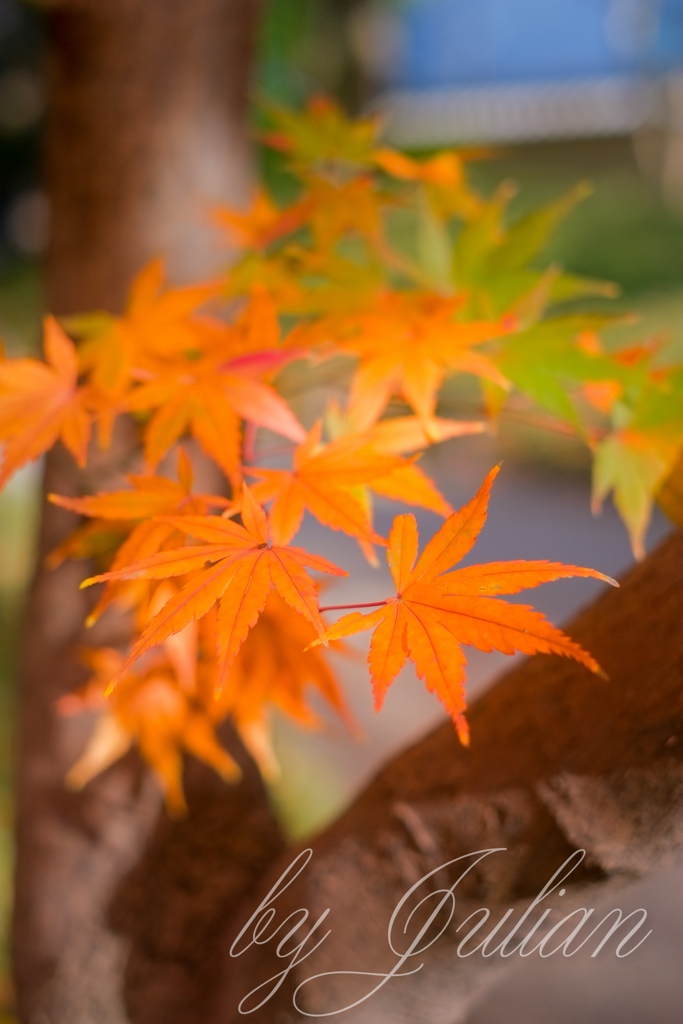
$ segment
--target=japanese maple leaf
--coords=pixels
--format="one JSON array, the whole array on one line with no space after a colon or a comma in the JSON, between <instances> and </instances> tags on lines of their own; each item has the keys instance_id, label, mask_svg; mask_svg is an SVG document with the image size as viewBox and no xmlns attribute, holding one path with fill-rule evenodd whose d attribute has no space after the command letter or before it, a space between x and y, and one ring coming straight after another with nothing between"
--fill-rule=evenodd
<instances>
[{"instance_id":1,"label":"japanese maple leaf","mask_svg":"<svg viewBox=\"0 0 683 1024\"><path fill-rule=\"evenodd\" d=\"M44 342L45 362L30 358L0 360L0 440L5 442L2 465L0 469L0 488L23 465L39 457L60 439L81 467L85 464L91 429L91 418L88 411L88 390L78 386L78 364L74 345L53 317L49 316L44 321Z\"/></svg>"},{"instance_id":2,"label":"japanese maple leaf","mask_svg":"<svg viewBox=\"0 0 683 1024\"><path fill-rule=\"evenodd\" d=\"M176 356L198 347L189 316L218 292L218 283L212 283L164 290L164 261L156 258L141 269L132 284L125 313L118 317L69 317L75 331L85 336L78 349L80 368L101 396L104 408L106 399L115 402L121 398L138 370L147 366L151 359Z\"/></svg>"},{"instance_id":3,"label":"japanese maple leaf","mask_svg":"<svg viewBox=\"0 0 683 1024\"><path fill-rule=\"evenodd\" d=\"M270 103L266 108L274 124L275 130L262 133L261 138L267 145L287 153L295 164L307 166L321 161L325 167L334 162L357 164L371 163L374 139L379 129L379 120L375 117L351 120L336 102L328 97L318 96L310 100L304 112L292 111Z\"/></svg>"},{"instance_id":4,"label":"japanese maple leaf","mask_svg":"<svg viewBox=\"0 0 683 1024\"><path fill-rule=\"evenodd\" d=\"M170 815L181 816L187 810L181 782L183 750L193 754L215 769L226 782L235 782L242 776L239 767L218 742L210 713L197 699L178 686L172 663L160 658L143 672L127 671L115 693L106 698L102 695L107 682L122 666L124 656L110 647L85 652L85 659L94 670L93 677L78 691L66 695L57 702L59 713L69 715L96 709L100 714L82 755L69 771L66 781L70 788L79 789L125 754L134 741L160 782Z\"/></svg>"},{"instance_id":5,"label":"japanese maple leaf","mask_svg":"<svg viewBox=\"0 0 683 1024\"><path fill-rule=\"evenodd\" d=\"M258 189L254 195L248 209L242 212L226 206L216 207L213 212L213 219L216 224L227 229L235 241L242 247L257 249L264 249L280 238L297 230L304 222L308 206L300 201L280 211L269 195L264 189Z\"/></svg>"},{"instance_id":6,"label":"japanese maple leaf","mask_svg":"<svg viewBox=\"0 0 683 1024\"><path fill-rule=\"evenodd\" d=\"M108 567L113 554L125 540L132 525L126 521L93 519L82 523L60 544L49 553L45 560L45 566L49 569L56 569L66 561L92 558L103 561L103 565Z\"/></svg>"},{"instance_id":7,"label":"japanese maple leaf","mask_svg":"<svg viewBox=\"0 0 683 1024\"><path fill-rule=\"evenodd\" d=\"M144 430L145 452L149 468L154 468L172 444L186 432L193 434L205 450L224 471L235 487L241 482L240 449L242 418L255 426L266 427L295 441L303 440L304 431L285 402L271 386L258 379L271 373L301 354L295 347L278 348L280 332L275 304L264 288L256 286L246 307L232 325L207 317L196 317L191 321L192 347L183 353L170 353L168 358L148 358L145 366L130 372L142 383L129 393L122 406L132 411L154 411Z\"/></svg>"},{"instance_id":8,"label":"japanese maple leaf","mask_svg":"<svg viewBox=\"0 0 683 1024\"><path fill-rule=\"evenodd\" d=\"M592 509L595 515L601 510L603 501L612 491L614 503L628 530L634 556L641 561L645 555L645 537L651 516L655 493L671 471L681 450L680 430L653 429L641 430L631 428L610 433L596 444L594 452Z\"/></svg>"},{"instance_id":9,"label":"japanese maple leaf","mask_svg":"<svg viewBox=\"0 0 683 1024\"><path fill-rule=\"evenodd\" d=\"M145 429L144 438L146 460L150 468L154 468L171 446L186 432L191 433L224 471L235 487L241 480L240 458L241 420L267 428L296 442L303 440L305 433L286 403L271 386L254 379L253 358L241 366L237 360L232 362L214 351L197 359L186 359L156 373L152 379L134 390L125 402L130 411L156 410ZM266 361L257 367L262 372L274 364Z\"/></svg>"},{"instance_id":10,"label":"japanese maple leaf","mask_svg":"<svg viewBox=\"0 0 683 1024\"><path fill-rule=\"evenodd\" d=\"M387 148L380 148L374 152L373 157L376 164L392 176L401 179L427 182L453 188L462 184L464 180L464 169L462 156L456 152L442 152L427 160L417 161L398 151Z\"/></svg>"},{"instance_id":11,"label":"japanese maple leaf","mask_svg":"<svg viewBox=\"0 0 683 1024\"><path fill-rule=\"evenodd\" d=\"M459 322L454 318L462 304L462 299L424 293L387 293L366 310L349 316L346 323L340 319L340 330L334 341L344 350L359 356L360 362L353 378L348 409L359 429L368 429L378 420L393 394L400 393L421 419L427 423L433 418L437 393L446 374L454 372L472 373L508 389L509 383L488 356L475 350L475 346L515 328L509 317L495 323L485 321Z\"/></svg>"},{"instance_id":12,"label":"japanese maple leaf","mask_svg":"<svg viewBox=\"0 0 683 1024\"><path fill-rule=\"evenodd\" d=\"M314 241L314 248L324 260L324 254L334 246L345 233L350 232L365 237L379 252L386 252L380 212L382 204L386 205L386 197L381 196L370 178L363 176L341 183L332 182L322 178L313 181L308 192L310 210L309 219Z\"/></svg>"},{"instance_id":13,"label":"japanese maple leaf","mask_svg":"<svg viewBox=\"0 0 683 1024\"><path fill-rule=\"evenodd\" d=\"M178 534L174 526L152 517L173 514L187 514L206 515L211 508L227 508L232 504L222 496L191 493L192 483L192 467L187 455L180 448L178 460L178 482L156 475L131 475L127 477L133 489L105 493L79 498L70 498L54 494L48 496L52 503L86 516L95 518L101 532L107 532L113 523L130 531L128 536L120 546L110 568L111 572L170 547L179 547L184 541L184 536ZM108 584L86 622L90 627L111 603L127 585L113 581ZM69 539L49 556L51 567L55 566L71 553Z\"/></svg>"},{"instance_id":14,"label":"japanese maple leaf","mask_svg":"<svg viewBox=\"0 0 683 1024\"><path fill-rule=\"evenodd\" d=\"M231 668L225 685L217 700L212 692L217 715L231 714L239 724L262 718L264 704L275 703L285 712L307 726L319 725L319 717L305 701L305 686L313 684L330 705L340 714L348 716L338 685L327 663L320 652L309 647L318 634L311 623L287 604L276 592L271 592L261 615L242 646Z\"/></svg>"},{"instance_id":15,"label":"japanese maple leaf","mask_svg":"<svg viewBox=\"0 0 683 1024\"><path fill-rule=\"evenodd\" d=\"M254 757L264 777L271 780L279 776L279 767L271 741L269 710L275 706L305 727L316 728L321 722L307 699L309 687L313 687L349 726L353 724L333 672L320 651L309 646L318 634L313 625L288 605L276 592L272 591L258 620L242 645L229 671L223 688L217 699L214 695L214 677L209 675L206 704L215 721L230 715L245 744Z\"/></svg>"},{"instance_id":16,"label":"japanese maple leaf","mask_svg":"<svg viewBox=\"0 0 683 1024\"><path fill-rule=\"evenodd\" d=\"M410 460L406 460L404 464L387 474L373 480L368 486L371 491L388 499L428 509L443 517L450 515L453 509L426 474Z\"/></svg>"},{"instance_id":17,"label":"japanese maple leaf","mask_svg":"<svg viewBox=\"0 0 683 1024\"><path fill-rule=\"evenodd\" d=\"M480 433L487 428L484 422L448 420L433 418L426 423L417 417L397 417L381 421L362 435L367 445L380 455L397 455L426 448L435 442L459 436ZM373 479L369 486L374 493L396 500L426 508L444 516L450 515L453 510L426 474L411 460L407 460L387 474ZM325 419L329 431L335 439L356 433L352 426L352 419L345 414L332 402L327 410Z\"/></svg>"},{"instance_id":18,"label":"japanese maple leaf","mask_svg":"<svg viewBox=\"0 0 683 1024\"><path fill-rule=\"evenodd\" d=\"M142 559L127 567L88 579L81 586L101 581L132 579L162 579L177 576L190 576L184 586L146 625L128 657L109 685L111 689L142 654L203 616L218 602L216 617L216 638L219 663L219 685L223 680L242 643L261 612L271 589L275 588L287 603L311 622L320 635L326 630L318 610L317 589L304 567L341 576L348 574L326 560L296 547L269 543L266 516L246 485L243 489L242 525L217 516L167 516L163 521L206 543L164 552Z\"/></svg>"},{"instance_id":19,"label":"japanese maple leaf","mask_svg":"<svg viewBox=\"0 0 683 1024\"><path fill-rule=\"evenodd\" d=\"M342 437L324 447L320 445L321 425L318 421L311 430L305 442L295 450L292 470L248 469L248 473L259 478L253 489L254 496L263 503L273 500L269 516L271 534L278 544L288 544L299 528L306 508L323 524L357 538L366 544L386 542L372 530L367 504L358 488L367 485L389 496L425 503L441 507L446 504L429 480L406 460L397 456L380 453L364 435Z\"/></svg>"},{"instance_id":20,"label":"japanese maple leaf","mask_svg":"<svg viewBox=\"0 0 683 1024\"><path fill-rule=\"evenodd\" d=\"M655 495L672 471L680 452L683 435L683 372L680 367L659 365L653 362L661 347L661 339L654 338L645 343L620 350L610 359L614 378L585 382L581 389L588 401L611 419L612 429L595 440L593 468L593 511L598 513L607 495L612 491L614 503L628 530L634 555L641 560L645 553L644 543ZM599 339L584 335L580 342L582 348L588 348L600 355Z\"/></svg>"},{"instance_id":21,"label":"japanese maple leaf","mask_svg":"<svg viewBox=\"0 0 683 1024\"><path fill-rule=\"evenodd\" d=\"M154 259L142 269L132 284L125 314L121 317L102 321L102 325L79 346L79 362L82 371L88 373L91 383L104 393L117 397L123 394L136 369L146 366L150 358L178 356L197 347L190 316L194 312L219 290L217 282L163 290L164 266L162 259Z\"/></svg>"},{"instance_id":22,"label":"japanese maple leaf","mask_svg":"<svg viewBox=\"0 0 683 1024\"><path fill-rule=\"evenodd\" d=\"M426 421L415 416L404 416L385 419L375 424L367 433L377 451L387 454L403 454L417 451L437 443L457 437L481 433L487 430L487 424L482 421L452 420L435 417Z\"/></svg>"},{"instance_id":23,"label":"japanese maple leaf","mask_svg":"<svg viewBox=\"0 0 683 1024\"><path fill-rule=\"evenodd\" d=\"M473 500L450 517L426 547L417 562L418 536L415 518L409 514L396 517L389 538L387 557L397 593L374 612L365 615L357 611L343 617L313 644L343 637L374 627L369 655L376 709L381 706L387 689L408 658L415 663L417 674L441 700L454 721L462 743L468 742L465 708L463 643L485 651L498 650L506 654L546 652L572 657L597 673L601 671L594 658L530 607L499 601L498 594L510 594L555 579L574 576L595 577L617 586L614 580L592 569L541 561L496 562L447 572L470 551L485 521L490 488L499 469L495 466Z\"/></svg>"},{"instance_id":24,"label":"japanese maple leaf","mask_svg":"<svg viewBox=\"0 0 683 1024\"><path fill-rule=\"evenodd\" d=\"M198 351L192 354L195 359L202 352L207 356L211 354L219 358L219 371L254 379L274 373L287 363L307 355L306 351L288 343L286 347L280 346L280 329L277 305L267 288L256 282L251 288L248 302L231 324L206 316L194 317L193 324Z\"/></svg>"},{"instance_id":25,"label":"japanese maple leaf","mask_svg":"<svg viewBox=\"0 0 683 1024\"><path fill-rule=\"evenodd\" d=\"M464 164L466 159L479 159L490 155L490 151L483 150L451 151L443 152L425 160L417 161L397 151L387 148L380 148L374 152L373 157L376 164L391 177L406 181L420 182L426 187L435 208L442 211L446 216L456 214L467 217L480 211L481 200L467 185L464 170Z\"/></svg>"}]
</instances>

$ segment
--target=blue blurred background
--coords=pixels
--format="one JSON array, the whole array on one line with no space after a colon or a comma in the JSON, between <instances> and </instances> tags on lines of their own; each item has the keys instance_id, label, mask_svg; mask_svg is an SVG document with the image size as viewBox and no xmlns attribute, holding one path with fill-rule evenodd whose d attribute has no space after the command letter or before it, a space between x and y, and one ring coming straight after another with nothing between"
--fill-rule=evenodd
<instances>
[{"instance_id":1,"label":"blue blurred background","mask_svg":"<svg viewBox=\"0 0 683 1024\"><path fill-rule=\"evenodd\" d=\"M678 0L476 0L415 0L400 7L401 43L394 68L388 70L391 82L405 87L419 88L525 82L570 82L579 78L662 76L680 67L683 60L683 8Z\"/></svg>"},{"instance_id":2,"label":"blue blurred background","mask_svg":"<svg viewBox=\"0 0 683 1024\"><path fill-rule=\"evenodd\" d=\"M392 10L375 7L377 35L392 40L390 47L367 47L367 66L384 93L381 104L389 114L394 136L403 143L431 144L459 140L517 141L612 136L649 128L672 133L675 120L681 116L680 76L683 53L683 8L677 0L428 0L410 0Z\"/></svg>"}]
</instances>

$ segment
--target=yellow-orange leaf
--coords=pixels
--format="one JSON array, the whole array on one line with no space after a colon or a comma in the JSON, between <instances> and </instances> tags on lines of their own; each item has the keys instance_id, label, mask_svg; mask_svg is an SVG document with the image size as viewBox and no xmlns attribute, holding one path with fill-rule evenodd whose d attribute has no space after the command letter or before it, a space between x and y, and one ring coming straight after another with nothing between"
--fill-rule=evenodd
<instances>
[{"instance_id":1,"label":"yellow-orange leaf","mask_svg":"<svg viewBox=\"0 0 683 1024\"><path fill-rule=\"evenodd\" d=\"M484 421L451 420L435 417L426 420L415 416L388 418L375 424L368 432L368 436L376 450L385 454L403 454L417 451L430 445L458 437L482 433L488 428Z\"/></svg>"},{"instance_id":2,"label":"yellow-orange leaf","mask_svg":"<svg viewBox=\"0 0 683 1024\"><path fill-rule=\"evenodd\" d=\"M164 261L158 258L152 260L142 268L131 285L126 312L111 325L111 329L97 334L85 342L79 353L82 368L94 371L98 385L115 390L119 387L119 375L127 376L131 369L156 354L166 359L193 347L193 333L189 317L218 291L218 283L214 282L164 289ZM120 373L113 372L116 366Z\"/></svg>"},{"instance_id":3,"label":"yellow-orange leaf","mask_svg":"<svg viewBox=\"0 0 683 1024\"><path fill-rule=\"evenodd\" d=\"M311 622L320 635L326 629L319 615L317 591L305 568L337 575L347 574L320 556L310 554L299 548L268 544L266 516L245 485L242 509L243 526L216 516L167 516L162 521L206 543L164 552L142 559L127 567L86 580L82 587L100 581L135 579L158 579L189 575L189 580L146 625L128 657L110 683L111 689L143 653L204 615L217 601L217 647L220 661L219 672L223 679L250 628L254 625L271 589L275 588L288 604Z\"/></svg>"},{"instance_id":4,"label":"yellow-orange leaf","mask_svg":"<svg viewBox=\"0 0 683 1024\"><path fill-rule=\"evenodd\" d=\"M489 595L512 593L558 578L575 576L594 577L615 585L615 581L596 570L547 562L499 562L446 572L471 549L485 521L490 489L499 467L490 472L475 498L450 518L428 544L416 564L418 541L417 525L412 515L397 516L390 534L387 557L397 593L369 615L355 612L340 619L316 644L375 627L369 653L376 707L380 707L387 689L408 658L414 662L418 675L439 697L454 720L461 739L466 742L464 679L465 659L461 644L473 645L484 651L552 653L574 658L595 672L601 671L593 657L529 606L513 605Z\"/></svg>"},{"instance_id":5,"label":"yellow-orange leaf","mask_svg":"<svg viewBox=\"0 0 683 1024\"><path fill-rule=\"evenodd\" d=\"M228 675L224 688L215 702L216 717L232 714L239 726L262 718L266 704L276 704L304 725L315 725L319 719L305 700L304 688L307 683L313 684L336 711L344 717L348 716L336 680L319 650L307 649L317 635L313 625L294 610L275 592L271 590L262 614L241 648Z\"/></svg>"},{"instance_id":6,"label":"yellow-orange leaf","mask_svg":"<svg viewBox=\"0 0 683 1024\"><path fill-rule=\"evenodd\" d=\"M339 321L336 340L341 348L360 357L360 362L353 379L349 403L349 412L358 429L368 429L376 423L394 393L400 393L421 419L427 423L433 419L437 393L446 374L456 372L473 374L507 388L509 384L490 358L474 347L514 329L514 323L510 317L497 322L478 321L458 322L457 315L462 305L462 299L423 293L387 293L366 310Z\"/></svg>"},{"instance_id":7,"label":"yellow-orange leaf","mask_svg":"<svg viewBox=\"0 0 683 1024\"><path fill-rule=\"evenodd\" d=\"M306 508L324 524L356 537L370 561L375 565L373 545L386 543L372 530L370 505L365 488L392 499L427 508L446 517L452 510L431 480L410 460L382 451L372 433L342 436L322 448L320 444L321 424L316 422L305 441L295 452L292 471L248 468L248 473L259 478L252 491L261 502L273 501L269 519L272 536L277 543L287 544L299 528Z\"/></svg>"},{"instance_id":8,"label":"yellow-orange leaf","mask_svg":"<svg viewBox=\"0 0 683 1024\"><path fill-rule=\"evenodd\" d=\"M443 152L432 158L418 162L397 151L386 148L376 149L373 155L375 163L392 176L401 179L427 182L453 188L463 184L463 160L461 155L455 152Z\"/></svg>"},{"instance_id":9,"label":"yellow-orange leaf","mask_svg":"<svg viewBox=\"0 0 683 1024\"><path fill-rule=\"evenodd\" d=\"M236 782L241 774L240 769L216 738L213 721L208 710L178 685L173 666L167 660L159 660L144 673L126 672L119 687L107 700L103 696L104 687L113 674L122 668L123 657L113 649L104 648L86 652L87 660L95 673L82 689L59 699L58 710L63 714L73 714L94 708L101 712L84 751L67 775L67 785L78 790L126 753L133 740L137 741L142 754L155 773L164 792L168 811L177 817L187 811L181 783L183 749L211 765L226 782Z\"/></svg>"},{"instance_id":10,"label":"yellow-orange leaf","mask_svg":"<svg viewBox=\"0 0 683 1024\"><path fill-rule=\"evenodd\" d=\"M29 358L0 360L0 441L6 441L0 471L0 488L23 465L39 457L60 439L82 467L85 463L91 428L91 418L88 410L86 389L78 386L78 365L74 345L53 317L47 316L44 325L44 342L45 362Z\"/></svg>"},{"instance_id":11,"label":"yellow-orange leaf","mask_svg":"<svg viewBox=\"0 0 683 1024\"><path fill-rule=\"evenodd\" d=\"M162 259L154 259L144 266L132 283L126 312L123 316L95 323L95 330L87 330L78 352L80 371L87 374L90 382L104 398L114 403L121 399L131 380L140 369L159 359L175 358L196 347L191 315L218 291L218 284L212 282L163 290L164 266Z\"/></svg>"},{"instance_id":12,"label":"yellow-orange leaf","mask_svg":"<svg viewBox=\"0 0 683 1024\"><path fill-rule=\"evenodd\" d=\"M309 433L307 439L295 452L292 471L261 469L250 469L249 474L259 478L252 491L260 502L273 501L269 519L272 537L277 544L287 544L298 530L306 508L324 524L367 542L383 544L384 540L373 531L366 508L351 488L370 484L407 464L405 459L379 453L362 435L342 438L324 447L320 446L321 428L318 422Z\"/></svg>"},{"instance_id":13,"label":"yellow-orange leaf","mask_svg":"<svg viewBox=\"0 0 683 1024\"><path fill-rule=\"evenodd\" d=\"M178 463L178 483L165 477L129 475L128 479L133 486L131 490L101 493L80 498L69 498L54 494L49 494L49 500L55 504L86 516L96 517L101 523L88 524L106 534L110 529L108 520L132 530L119 548L109 570L114 571L169 548L176 548L185 541L172 524L150 518L174 513L206 515L212 507L229 507L231 503L219 495L191 494L192 470L190 462L181 448ZM92 625L126 586L119 581L110 581L87 620L87 625ZM65 557L79 557L79 545L73 551L68 542L52 553L48 564L54 567ZM87 548L80 557L89 554Z\"/></svg>"},{"instance_id":14,"label":"yellow-orange leaf","mask_svg":"<svg viewBox=\"0 0 683 1024\"><path fill-rule=\"evenodd\" d=\"M214 356L188 365L175 366L133 391L127 400L127 408L133 411L156 410L145 430L145 451L148 465L153 468L173 444L187 431L195 436L206 452L218 463L235 485L240 482L240 422L242 418L256 425L266 427L295 441L302 441L304 431L285 402L272 387L241 373L221 370L219 357Z\"/></svg>"},{"instance_id":15,"label":"yellow-orange leaf","mask_svg":"<svg viewBox=\"0 0 683 1024\"><path fill-rule=\"evenodd\" d=\"M307 701L306 687L310 684L349 725L353 724L333 673L319 650L308 647L317 634L311 623L290 608L274 590L268 597L264 610L243 644L228 674L224 687L215 700L212 692L207 695L207 706L213 709L213 717L217 720L229 714L265 778L272 780L279 776L279 766L271 743L269 709L274 705L306 727L316 727L319 723L318 717ZM212 687L214 677L208 677Z\"/></svg>"},{"instance_id":16,"label":"yellow-orange leaf","mask_svg":"<svg viewBox=\"0 0 683 1024\"><path fill-rule=\"evenodd\" d=\"M259 249L266 247L279 238L298 229L304 221L307 207L302 203L297 203L283 210L279 209L264 189L258 189L254 195L249 208L242 212L226 206L216 207L213 212L213 219L217 225L227 228L231 236L240 246Z\"/></svg>"},{"instance_id":17,"label":"yellow-orange leaf","mask_svg":"<svg viewBox=\"0 0 683 1024\"><path fill-rule=\"evenodd\" d=\"M432 482L420 468L413 464L408 464L399 467L386 475L374 480L370 486L374 492L385 497L429 509L434 512L445 517L451 514L453 510L450 505L443 497Z\"/></svg>"}]
</instances>

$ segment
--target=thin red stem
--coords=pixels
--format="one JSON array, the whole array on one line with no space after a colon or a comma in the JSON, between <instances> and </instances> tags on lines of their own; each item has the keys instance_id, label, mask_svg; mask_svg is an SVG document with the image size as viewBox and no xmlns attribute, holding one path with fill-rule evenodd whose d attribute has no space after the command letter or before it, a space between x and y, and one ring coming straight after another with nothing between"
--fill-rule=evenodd
<instances>
[{"instance_id":1,"label":"thin red stem","mask_svg":"<svg viewBox=\"0 0 683 1024\"><path fill-rule=\"evenodd\" d=\"M345 610L362 608L377 607L388 604L386 600L381 601L355 604L347 604L323 607L319 609L320 613L337 610Z\"/></svg>"}]
</instances>

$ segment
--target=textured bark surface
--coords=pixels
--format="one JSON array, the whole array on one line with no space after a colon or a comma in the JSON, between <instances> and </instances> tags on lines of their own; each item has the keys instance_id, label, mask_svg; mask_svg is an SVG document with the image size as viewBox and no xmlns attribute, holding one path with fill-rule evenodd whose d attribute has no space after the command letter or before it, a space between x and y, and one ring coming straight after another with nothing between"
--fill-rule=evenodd
<instances>
[{"instance_id":1,"label":"textured bark surface","mask_svg":"<svg viewBox=\"0 0 683 1024\"><path fill-rule=\"evenodd\" d=\"M121 306L133 275L153 256L166 254L172 279L183 282L213 273L225 255L207 217L211 204L220 200L238 202L247 196L250 168L246 120L246 101L259 0L71 0L54 0L49 4L51 47L49 91L51 108L48 129L47 164L51 211L48 294L51 310L60 313L99 308L115 310Z\"/></svg>"},{"instance_id":2,"label":"textured bark surface","mask_svg":"<svg viewBox=\"0 0 683 1024\"><path fill-rule=\"evenodd\" d=\"M251 170L245 121L248 80L258 0L56 0L51 3L50 112L46 159L51 215L51 240L48 262L48 306L55 313L121 308L132 277L151 256L166 253L172 278L179 281L213 272L227 259L205 219L206 207L219 199L237 204L244 198ZM70 562L54 572L38 571L31 593L23 640L17 806L17 862L14 943L18 1008L22 1024L123 1024L128 1018L123 999L123 974L130 941L109 926L109 905L122 878L138 861L160 812L159 792L132 754L76 795L63 789L64 775L82 749L93 722L86 716L60 720L53 711L54 700L84 680L76 654L78 644L126 641L125 624L112 617L89 635L81 630L90 596L77 588L87 566ZM280 841L259 781L251 768L240 791L215 788L209 772L196 765L193 769L193 816L197 831L215 829L218 818L236 833L235 820L250 814L262 849L250 868L257 873ZM110 454L93 452L86 475L78 472L71 458L59 446L47 457L45 489L68 495L118 484L137 443L129 425L121 424ZM54 506L45 507L40 538L40 560L74 528L76 517ZM233 892L223 879L222 910ZM239 884L248 882L243 864Z\"/></svg>"},{"instance_id":3,"label":"textured bark surface","mask_svg":"<svg viewBox=\"0 0 683 1024\"><path fill-rule=\"evenodd\" d=\"M220 939L224 926L284 847L284 842L264 800L260 776L236 742L231 730L224 726L220 739L242 766L245 776L239 787L230 788L196 761L186 773L185 784L190 811L186 819L174 822L162 815L143 857L119 888L110 910L110 922L130 941L130 955L126 969L124 998L132 1024L199 1024L206 1018L207 1002L220 984Z\"/></svg>"},{"instance_id":4,"label":"textured bark surface","mask_svg":"<svg viewBox=\"0 0 683 1024\"><path fill-rule=\"evenodd\" d=\"M134 861L159 808L159 793L133 757L128 757L80 794L68 793L64 786L64 774L82 749L93 720L89 715L59 720L54 711L54 700L84 681L85 673L77 658L77 644L97 642L83 634L83 622L91 601L78 588L84 564L68 563L52 573L39 569L31 592L26 618L20 686L20 738L17 789L17 856L14 941L15 972L20 1020L32 1023L100 1020L117 1024L124 1020L119 984L126 951L104 924L104 905L118 876ZM47 459L45 487L60 493L74 493L81 483L70 456L59 446ZM51 505L44 513L38 558L42 559L74 526L78 518ZM123 638L108 634L108 643ZM117 448L127 446L118 438Z\"/></svg>"},{"instance_id":5,"label":"textured bark surface","mask_svg":"<svg viewBox=\"0 0 683 1024\"><path fill-rule=\"evenodd\" d=\"M280 952L291 951L328 906L332 913L302 951L304 956L329 928L332 932L316 951L290 972L273 998L250 1017L254 1024L283 1024L304 1019L292 1006L293 991L304 979L323 972L389 972L398 961L388 948L387 929L394 908L413 883L452 859L479 850L502 847L506 851L488 857L458 885L454 920L431 949L406 964L406 970L426 965L410 978L394 978L374 996L343 1016L351 1024L452 1024L465 1018L472 1003L505 963L499 956L458 958L456 948L477 917L458 935L457 926L479 907L489 908L492 916L475 941L483 939L507 908L525 909L570 854L581 848L588 854L568 881L560 916L580 905L594 909L601 896L664 865L680 852L683 736L683 536L680 532L629 574L619 591L610 591L568 625L567 632L596 656L610 678L596 678L575 663L555 657L534 657L513 670L471 707L472 746L468 751L459 746L449 723L389 764L343 817L312 843L312 862L274 902L275 919L260 932L260 944L231 959L228 946L298 851L288 851L271 870L255 898L239 912L225 941L222 991L210 1017L210 1024L224 1024L241 1019L237 1006L245 995L289 967L291 956L276 956L276 947L296 918L271 941L265 941L293 911L306 907L311 918ZM369 992L379 979L339 974L300 992L298 1006L312 1014L340 1009ZM454 884L459 874L452 866L421 887L419 895ZM259 914L237 948L248 947ZM268 992L267 984L251 1002L254 1007Z\"/></svg>"}]
</instances>

